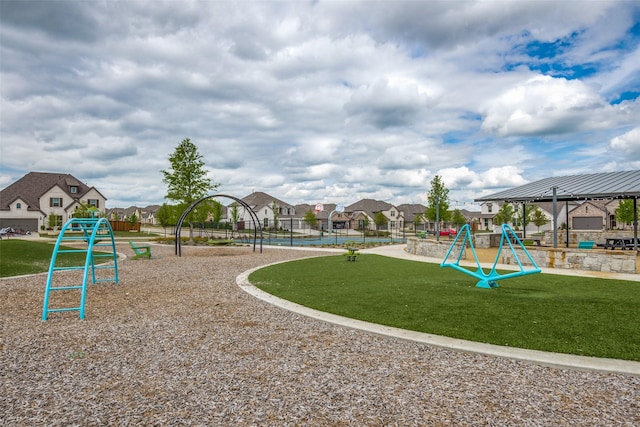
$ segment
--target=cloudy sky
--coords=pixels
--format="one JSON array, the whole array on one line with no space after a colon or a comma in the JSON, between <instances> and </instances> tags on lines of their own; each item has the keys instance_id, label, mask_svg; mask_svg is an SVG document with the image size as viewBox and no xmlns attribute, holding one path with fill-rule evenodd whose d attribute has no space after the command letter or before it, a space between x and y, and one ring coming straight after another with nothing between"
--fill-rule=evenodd
<instances>
[{"instance_id":1,"label":"cloudy sky","mask_svg":"<svg viewBox=\"0 0 640 427\"><path fill-rule=\"evenodd\" d=\"M219 191L239 197L261 190L290 203L331 202L349 204L366 197L396 203L424 203L434 175L442 176L455 207L479 209L472 201L478 197L549 176L640 169L640 1L214 1L0 1L0 189L30 171L69 173L103 192L109 208L162 203L167 190L160 171L169 167L168 157L184 137L197 145L213 181L222 184Z\"/></svg>"}]
</instances>

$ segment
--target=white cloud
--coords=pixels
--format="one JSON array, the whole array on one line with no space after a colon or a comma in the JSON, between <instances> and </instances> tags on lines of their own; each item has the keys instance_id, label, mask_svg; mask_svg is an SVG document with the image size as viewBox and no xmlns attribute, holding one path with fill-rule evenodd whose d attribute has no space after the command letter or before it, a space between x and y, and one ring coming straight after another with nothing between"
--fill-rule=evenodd
<instances>
[{"instance_id":1,"label":"white cloud","mask_svg":"<svg viewBox=\"0 0 640 427\"><path fill-rule=\"evenodd\" d=\"M213 179L223 184L221 191L238 196L261 190L292 202L315 201L350 203L363 197L422 202L435 171L442 171L457 198L470 199L485 191L568 170L585 172L607 168L620 161L620 156L637 157L633 134L622 135L639 122L640 102L634 99L610 106L607 102L638 88L637 36L627 32L639 7L632 2L562 2L550 7L544 2L478 1L452 2L137 2L118 3L48 2L1 2L0 105L2 111L0 160L3 172L0 187L32 170L70 173L105 192L109 207L161 202L165 191L159 171L168 166L167 156L187 136L198 146ZM542 65L570 70L572 66L595 69L587 77L568 80L541 75ZM540 59L527 54L528 43L567 42L556 57Z\"/></svg>"},{"instance_id":2,"label":"white cloud","mask_svg":"<svg viewBox=\"0 0 640 427\"><path fill-rule=\"evenodd\" d=\"M493 100L489 101L484 113L485 117L482 125L483 130L503 136L518 135L539 135L564 133L602 128L611 123L610 117L615 114L613 107L608 105L590 88L580 80L570 80L553 78L548 76L537 76L509 89Z\"/></svg>"},{"instance_id":3,"label":"white cloud","mask_svg":"<svg viewBox=\"0 0 640 427\"><path fill-rule=\"evenodd\" d=\"M636 127L622 135L613 138L610 143L610 148L615 151L620 152L625 158L625 160L631 160L640 161L640 127Z\"/></svg>"}]
</instances>

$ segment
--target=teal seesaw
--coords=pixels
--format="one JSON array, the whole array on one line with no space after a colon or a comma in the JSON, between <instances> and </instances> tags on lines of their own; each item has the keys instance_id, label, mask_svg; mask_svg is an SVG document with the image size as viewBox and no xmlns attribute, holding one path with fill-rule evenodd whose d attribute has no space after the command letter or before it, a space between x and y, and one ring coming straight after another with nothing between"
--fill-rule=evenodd
<instances>
[{"instance_id":1,"label":"teal seesaw","mask_svg":"<svg viewBox=\"0 0 640 427\"><path fill-rule=\"evenodd\" d=\"M541 270L516 234L510 226L506 224L502 224L502 233L495 261L488 273L482 268L475 251L469 226L470 225L466 224L460 229L441 263L441 267L450 267L469 275L479 280L475 287L490 289L498 286L497 281L541 272ZM519 267L518 271L500 274L496 270L497 265L505 242L511 251ZM467 244L473 255L477 269L474 271L460 266L460 262L463 257ZM515 249L514 245L516 245L528 259L531 264L529 268L525 269Z\"/></svg>"}]
</instances>

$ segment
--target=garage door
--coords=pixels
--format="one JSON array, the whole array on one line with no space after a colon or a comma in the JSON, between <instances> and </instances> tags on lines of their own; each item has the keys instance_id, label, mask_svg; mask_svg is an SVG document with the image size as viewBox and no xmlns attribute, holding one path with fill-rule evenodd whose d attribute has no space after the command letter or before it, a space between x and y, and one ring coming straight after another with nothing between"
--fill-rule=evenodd
<instances>
[{"instance_id":1,"label":"garage door","mask_svg":"<svg viewBox=\"0 0 640 427\"><path fill-rule=\"evenodd\" d=\"M37 232L38 230L38 219L20 218L4 218L0 220L0 228L9 227L16 229L22 229L26 231Z\"/></svg>"},{"instance_id":2,"label":"garage door","mask_svg":"<svg viewBox=\"0 0 640 427\"><path fill-rule=\"evenodd\" d=\"M573 230L602 230L603 226L603 221L602 217L574 217L572 227Z\"/></svg>"}]
</instances>

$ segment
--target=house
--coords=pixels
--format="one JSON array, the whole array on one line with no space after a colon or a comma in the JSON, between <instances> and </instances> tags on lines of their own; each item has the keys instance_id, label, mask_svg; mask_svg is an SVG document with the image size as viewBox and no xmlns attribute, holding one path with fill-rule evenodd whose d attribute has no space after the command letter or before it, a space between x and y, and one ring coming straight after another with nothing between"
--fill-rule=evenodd
<instances>
[{"instance_id":1,"label":"house","mask_svg":"<svg viewBox=\"0 0 640 427\"><path fill-rule=\"evenodd\" d=\"M615 212L620 203L620 199L613 199L611 200L589 200L579 204L569 211L569 223L572 230L586 230L599 231L613 229L617 228Z\"/></svg>"},{"instance_id":2,"label":"house","mask_svg":"<svg viewBox=\"0 0 640 427\"><path fill-rule=\"evenodd\" d=\"M256 215L263 228L279 228L288 229L290 222L290 218L295 215L295 207L264 192L254 192L240 200L247 204ZM238 229L249 228L253 228L253 222L249 213L245 211L244 207L240 207L239 212L239 222Z\"/></svg>"},{"instance_id":3,"label":"house","mask_svg":"<svg viewBox=\"0 0 640 427\"><path fill-rule=\"evenodd\" d=\"M89 186L70 174L56 173L30 172L0 191L0 227L11 227L34 232L49 227L60 227L72 217L75 209L81 204L91 206L104 214L106 199L95 187Z\"/></svg>"},{"instance_id":4,"label":"house","mask_svg":"<svg viewBox=\"0 0 640 427\"><path fill-rule=\"evenodd\" d=\"M490 230L495 232L499 231L500 224L494 223L493 219L500 210L504 202L496 201L481 202L480 225L481 229ZM527 209L530 214L532 206L537 206L540 210L547 221L547 223L538 227L530 221L526 226L528 232L548 231L553 229L553 206L552 202L536 202L534 203L527 203ZM566 224L567 212L571 213L571 210L578 206L577 202L569 201L556 204L556 215L558 228L563 228L563 224ZM514 218L510 225L518 229L522 227L522 225L518 218L522 218L522 203L513 204L514 210Z\"/></svg>"},{"instance_id":5,"label":"house","mask_svg":"<svg viewBox=\"0 0 640 427\"><path fill-rule=\"evenodd\" d=\"M404 213L404 222L407 227L411 230L427 230L427 220L425 214L427 207L421 204L402 204L397 206L398 210Z\"/></svg>"},{"instance_id":6,"label":"house","mask_svg":"<svg viewBox=\"0 0 640 427\"><path fill-rule=\"evenodd\" d=\"M398 230L402 230L404 226L404 213L393 205L386 202L370 199L363 199L353 204L345 207L345 212L351 219L351 228L389 231ZM386 225L376 226L375 219L377 213L382 213L386 220Z\"/></svg>"}]
</instances>

